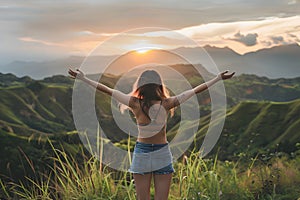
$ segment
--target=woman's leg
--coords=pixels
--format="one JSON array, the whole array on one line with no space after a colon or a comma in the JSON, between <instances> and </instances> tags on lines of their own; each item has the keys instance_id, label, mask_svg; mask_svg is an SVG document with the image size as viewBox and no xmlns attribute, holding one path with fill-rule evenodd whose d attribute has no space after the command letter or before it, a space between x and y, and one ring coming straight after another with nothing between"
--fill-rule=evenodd
<instances>
[{"instance_id":1,"label":"woman's leg","mask_svg":"<svg viewBox=\"0 0 300 200\"><path fill-rule=\"evenodd\" d=\"M133 174L134 181L137 195L137 200L150 200L150 192L151 180L152 174L150 173L146 174L143 174L145 175L139 174Z\"/></svg>"},{"instance_id":2,"label":"woman's leg","mask_svg":"<svg viewBox=\"0 0 300 200\"><path fill-rule=\"evenodd\" d=\"M172 173L168 174L154 174L154 178L155 194L155 200L166 200L168 199L169 191L171 183L172 177Z\"/></svg>"}]
</instances>

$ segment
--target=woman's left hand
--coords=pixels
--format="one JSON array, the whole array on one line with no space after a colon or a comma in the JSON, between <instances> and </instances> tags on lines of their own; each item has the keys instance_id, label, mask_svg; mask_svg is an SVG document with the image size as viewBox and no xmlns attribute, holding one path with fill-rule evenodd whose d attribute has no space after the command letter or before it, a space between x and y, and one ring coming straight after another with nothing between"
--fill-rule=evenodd
<instances>
[{"instance_id":1,"label":"woman's left hand","mask_svg":"<svg viewBox=\"0 0 300 200\"><path fill-rule=\"evenodd\" d=\"M218 77L220 80L224 80L232 78L235 73L236 72L230 73L232 74L227 74L228 72L228 70L227 70L223 72L219 74L218 73Z\"/></svg>"}]
</instances>

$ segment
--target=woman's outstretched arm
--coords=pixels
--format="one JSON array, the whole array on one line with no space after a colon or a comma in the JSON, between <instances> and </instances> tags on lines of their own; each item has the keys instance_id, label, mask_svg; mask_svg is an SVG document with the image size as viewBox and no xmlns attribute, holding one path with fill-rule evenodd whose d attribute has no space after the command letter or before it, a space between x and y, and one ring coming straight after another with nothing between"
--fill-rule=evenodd
<instances>
[{"instance_id":1,"label":"woman's outstretched arm","mask_svg":"<svg viewBox=\"0 0 300 200\"><path fill-rule=\"evenodd\" d=\"M74 79L77 78L91 86L95 88L99 91L101 91L111 96L121 103L130 107L134 107L136 104L135 98L118 90L113 89L103 84L92 80L86 77L84 73L81 70L77 69L76 70L76 71L69 69L68 74L69 72L70 77Z\"/></svg>"},{"instance_id":2,"label":"woman's outstretched arm","mask_svg":"<svg viewBox=\"0 0 300 200\"><path fill-rule=\"evenodd\" d=\"M230 74L226 74L228 73L228 71L224 71L216 76L216 77L206 82L199 85L192 89L185 91L178 95L168 98L167 104L170 106L167 106L169 109L177 106L184 102L193 96L193 95L201 92L204 91L216 83L221 80L225 80L231 78L236 73L234 72Z\"/></svg>"}]
</instances>

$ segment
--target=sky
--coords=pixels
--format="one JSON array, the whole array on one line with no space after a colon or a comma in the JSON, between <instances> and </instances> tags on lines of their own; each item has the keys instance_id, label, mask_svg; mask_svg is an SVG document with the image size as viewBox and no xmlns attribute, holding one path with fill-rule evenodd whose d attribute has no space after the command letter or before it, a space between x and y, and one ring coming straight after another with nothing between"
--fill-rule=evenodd
<instances>
[{"instance_id":1,"label":"sky","mask_svg":"<svg viewBox=\"0 0 300 200\"><path fill-rule=\"evenodd\" d=\"M158 27L174 31L194 40L200 46L209 45L219 47L228 47L241 54L275 46L298 43L300 46L300 0L255 0L251 1L231 0L187 0L183 1L161 0L144 1L138 0L116 0L98 1L94 0L36 1L11 1L1 0L0 5L0 32L1 36L0 55L0 66L15 61L44 61L74 56L86 56L98 45L123 32L127 32L134 29L146 27ZM141 44L159 48L170 49L186 45L182 41L172 38L172 34L162 31L158 31L141 35L133 34L128 34L116 43L108 45L102 55L114 55L124 51L124 49L129 51L140 47Z\"/></svg>"}]
</instances>

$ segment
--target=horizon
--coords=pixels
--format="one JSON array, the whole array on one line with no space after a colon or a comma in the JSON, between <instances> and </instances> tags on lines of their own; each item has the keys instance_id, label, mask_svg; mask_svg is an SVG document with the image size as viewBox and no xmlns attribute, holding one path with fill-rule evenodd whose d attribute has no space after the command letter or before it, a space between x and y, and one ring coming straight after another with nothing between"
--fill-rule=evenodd
<instances>
[{"instance_id":1,"label":"horizon","mask_svg":"<svg viewBox=\"0 0 300 200\"><path fill-rule=\"evenodd\" d=\"M37 78L33 77L29 75L19 75L15 74L12 72L1 72L0 70L0 75L12 75L19 79L23 78L28 77L35 81L41 81L47 78L51 78L56 76L60 76L69 77L65 74L53 74L48 76ZM254 76L260 78L265 78L269 80L273 80L288 79L296 79L300 78L300 75L293 77L269 77L261 75L262 76L260 76L256 74L251 74L244 73L240 74L236 74L235 77L244 76ZM120 77L126 73L118 74L118 75L110 73L111 72L107 72L102 74L106 75L111 76L116 76L116 77L120 76ZM90 76L92 76L101 74L101 73L88 73L85 75ZM179 64L175 64L173 65L177 65ZM169 66L172 67L172 65ZM136 76L138 76L137 74Z\"/></svg>"},{"instance_id":2,"label":"horizon","mask_svg":"<svg viewBox=\"0 0 300 200\"><path fill-rule=\"evenodd\" d=\"M51 60L41 61L27 61L17 60L7 65L0 66L0 72L4 73L11 73L19 77L28 76L34 79L40 79L54 75L67 75L67 71L69 67L74 68L81 68L86 74L98 74L99 70L106 68L105 71L112 74L117 75L123 74L130 71L133 67L140 67L146 64L154 63L165 65L188 64L196 65L200 64L211 73L216 74L219 72L213 70L206 60L211 58L220 71L228 70L235 71L237 75L242 74L253 74L259 77L266 77L270 79L285 78L295 78L300 76L300 69L298 64L300 61L300 46L297 44L288 44L290 45L276 46L247 53L242 55L227 47L217 47L210 45L203 47L179 47L175 49L168 50L162 49L137 49L125 52L123 55L104 55L93 54L87 57L76 55ZM182 59L183 58L188 58L188 60Z\"/></svg>"}]
</instances>

